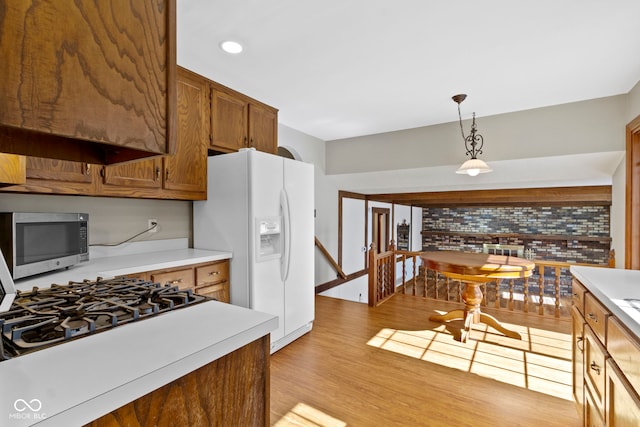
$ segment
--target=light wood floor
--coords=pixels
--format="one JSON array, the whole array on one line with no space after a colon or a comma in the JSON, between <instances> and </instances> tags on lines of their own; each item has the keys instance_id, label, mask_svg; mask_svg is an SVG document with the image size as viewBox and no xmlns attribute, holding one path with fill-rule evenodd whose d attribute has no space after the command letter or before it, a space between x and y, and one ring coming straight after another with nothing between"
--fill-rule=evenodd
<instances>
[{"instance_id":1,"label":"light wood floor","mask_svg":"<svg viewBox=\"0 0 640 427\"><path fill-rule=\"evenodd\" d=\"M521 333L522 341L504 337L491 328L475 325L470 340L464 344L455 340L462 321L454 321L445 325L428 321L429 315L462 307L458 303L434 302L406 295L397 295L380 307L373 309L364 304L320 296L316 296L316 319L312 331L273 355L271 359L271 424L277 426L575 426L579 423L575 405L571 398L571 324L568 320L542 319L535 315L486 312L496 315L504 325Z\"/></svg>"}]
</instances>

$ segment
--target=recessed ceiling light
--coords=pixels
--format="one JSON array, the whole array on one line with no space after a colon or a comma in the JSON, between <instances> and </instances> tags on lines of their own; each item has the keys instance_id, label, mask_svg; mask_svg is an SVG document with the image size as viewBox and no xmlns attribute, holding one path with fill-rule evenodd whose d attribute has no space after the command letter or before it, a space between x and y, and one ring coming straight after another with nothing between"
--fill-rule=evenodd
<instances>
[{"instance_id":1,"label":"recessed ceiling light","mask_svg":"<svg viewBox=\"0 0 640 427\"><path fill-rule=\"evenodd\" d=\"M242 52L243 51L243 47L240 43L233 41L224 41L220 43L220 45L221 49L226 52L232 54L238 54Z\"/></svg>"}]
</instances>

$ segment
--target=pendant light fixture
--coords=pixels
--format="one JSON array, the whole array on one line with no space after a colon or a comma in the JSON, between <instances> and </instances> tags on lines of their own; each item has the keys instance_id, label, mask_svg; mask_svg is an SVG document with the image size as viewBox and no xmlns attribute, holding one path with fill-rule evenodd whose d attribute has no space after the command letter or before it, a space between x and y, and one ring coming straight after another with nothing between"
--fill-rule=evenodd
<instances>
[{"instance_id":1,"label":"pendant light fixture","mask_svg":"<svg viewBox=\"0 0 640 427\"><path fill-rule=\"evenodd\" d=\"M470 134L465 137L462 125L462 122L460 110L460 105L466 98L467 94L459 94L452 97L453 101L458 104L459 123L462 136L466 150L466 155L471 155L470 159L464 162L456 172L458 174L467 174L471 176L475 176L481 173L487 173L493 170L482 160L477 158L477 154L482 154L483 140L482 135L478 134L475 118L475 111L473 114L473 119Z\"/></svg>"}]
</instances>

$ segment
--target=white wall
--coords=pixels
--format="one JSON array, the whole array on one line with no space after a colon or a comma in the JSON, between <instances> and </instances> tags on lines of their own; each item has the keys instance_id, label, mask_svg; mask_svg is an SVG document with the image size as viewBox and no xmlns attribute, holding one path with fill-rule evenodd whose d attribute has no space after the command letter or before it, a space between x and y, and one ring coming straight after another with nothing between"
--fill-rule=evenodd
<instances>
[{"instance_id":1,"label":"white wall","mask_svg":"<svg viewBox=\"0 0 640 427\"><path fill-rule=\"evenodd\" d=\"M615 151L623 151L628 103L626 94L605 98L478 118L478 132L484 136L484 146L481 158L487 162ZM454 104L452 106L452 122L444 124L327 142L326 164L328 174L358 173L371 171L396 170L461 164L466 158ZM469 120L463 120L463 126L467 135L470 127ZM470 111L463 116L472 116Z\"/></svg>"},{"instance_id":2,"label":"white wall","mask_svg":"<svg viewBox=\"0 0 640 427\"><path fill-rule=\"evenodd\" d=\"M148 240L158 240L178 238L191 238L191 222L192 202L185 201L94 197L55 195L39 195L4 193L0 193L0 211L47 212L83 212L89 214L89 241L91 245L121 242L146 229L148 224L147 219L157 219L159 224L158 231L154 233L146 233L135 239L135 241Z\"/></svg>"}]
</instances>

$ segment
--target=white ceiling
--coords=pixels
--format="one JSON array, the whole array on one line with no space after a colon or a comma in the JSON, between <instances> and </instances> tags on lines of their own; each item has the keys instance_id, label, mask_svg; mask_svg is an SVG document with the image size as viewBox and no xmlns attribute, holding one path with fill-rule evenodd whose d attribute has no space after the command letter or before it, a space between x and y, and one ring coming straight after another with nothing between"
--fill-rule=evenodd
<instances>
[{"instance_id":1,"label":"white ceiling","mask_svg":"<svg viewBox=\"0 0 640 427\"><path fill-rule=\"evenodd\" d=\"M463 118L469 118L473 110L479 117L626 93L640 80L640 0L542 0L525 2L509 0L396 0L177 0L178 64L280 109L279 120L284 125L324 140L331 140L455 121L458 111L450 96L464 92L469 96L461 107ZM225 54L217 45L225 39L236 39L246 47L241 55Z\"/></svg>"}]
</instances>

